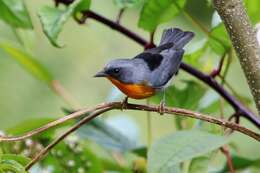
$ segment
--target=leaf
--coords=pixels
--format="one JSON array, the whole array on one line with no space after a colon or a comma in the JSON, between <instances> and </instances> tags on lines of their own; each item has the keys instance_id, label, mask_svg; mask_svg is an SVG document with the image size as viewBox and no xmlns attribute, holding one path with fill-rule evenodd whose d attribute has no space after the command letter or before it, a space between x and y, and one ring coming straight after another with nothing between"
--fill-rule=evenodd
<instances>
[{"instance_id":1,"label":"leaf","mask_svg":"<svg viewBox=\"0 0 260 173\"><path fill-rule=\"evenodd\" d=\"M191 109L193 110L197 108L199 103L198 100L200 100L204 94L206 90L203 86L198 83L198 82L190 80L181 81L184 83L185 87L184 87L180 89L173 85L167 88L166 93L165 100L166 98L166 103L167 105L177 107ZM151 101L158 103L162 100L163 96L163 93L161 93L153 97Z\"/></svg>"},{"instance_id":2,"label":"leaf","mask_svg":"<svg viewBox=\"0 0 260 173\"><path fill-rule=\"evenodd\" d=\"M259 22L260 22L260 17L259 13L260 9L260 1L258 0L244 0L245 6L247 10L249 16L253 23L255 24Z\"/></svg>"},{"instance_id":3,"label":"leaf","mask_svg":"<svg viewBox=\"0 0 260 173\"><path fill-rule=\"evenodd\" d=\"M94 141L104 147L110 149L121 151L127 151L132 149L136 147L136 144L125 136L102 120L98 119L95 119L88 124L82 127L78 130L78 134L79 134L81 138L85 138Z\"/></svg>"},{"instance_id":4,"label":"leaf","mask_svg":"<svg viewBox=\"0 0 260 173\"><path fill-rule=\"evenodd\" d=\"M7 53L26 70L35 77L38 78L38 79L46 82L49 83L53 80L53 78L50 74L37 60L27 53L21 50L6 44L1 44L0 42L0 47Z\"/></svg>"},{"instance_id":5,"label":"leaf","mask_svg":"<svg viewBox=\"0 0 260 173\"><path fill-rule=\"evenodd\" d=\"M170 21L172 19L180 13L186 2L186 0L148 0L144 5L141 11L140 17L138 22L138 26L148 31L153 32L159 24Z\"/></svg>"},{"instance_id":6,"label":"leaf","mask_svg":"<svg viewBox=\"0 0 260 173\"><path fill-rule=\"evenodd\" d=\"M0 15L0 19L1 19L13 27L29 29L31 29L33 28L31 20L28 12L25 6L24 1L20 0L0 0L0 11L1 11Z\"/></svg>"},{"instance_id":7,"label":"leaf","mask_svg":"<svg viewBox=\"0 0 260 173\"><path fill-rule=\"evenodd\" d=\"M213 50L215 52L220 55L222 55L231 47L231 43L228 35L226 31L225 27L223 23L222 23L214 27L210 32L210 36L208 42L210 46Z\"/></svg>"},{"instance_id":8,"label":"leaf","mask_svg":"<svg viewBox=\"0 0 260 173\"><path fill-rule=\"evenodd\" d=\"M12 154L3 154L0 161L0 171L7 172L22 173L28 173L26 172L24 166L30 162L30 159L20 155Z\"/></svg>"},{"instance_id":9,"label":"leaf","mask_svg":"<svg viewBox=\"0 0 260 173\"><path fill-rule=\"evenodd\" d=\"M51 43L56 47L61 47L58 43L58 37L63 28L64 25L72 15L80 11L88 9L90 4L90 0L76 0L64 10L59 9L47 6L42 7L39 12L38 14L42 25L43 30L45 34Z\"/></svg>"},{"instance_id":10,"label":"leaf","mask_svg":"<svg viewBox=\"0 0 260 173\"><path fill-rule=\"evenodd\" d=\"M114 2L116 5L117 6L120 8L127 8L132 7L138 4L144 0L114 0Z\"/></svg>"},{"instance_id":11,"label":"leaf","mask_svg":"<svg viewBox=\"0 0 260 173\"><path fill-rule=\"evenodd\" d=\"M189 169L189 171L187 172L192 173L208 173L209 157L205 156L200 156L202 157L199 157L192 159Z\"/></svg>"},{"instance_id":12,"label":"leaf","mask_svg":"<svg viewBox=\"0 0 260 173\"><path fill-rule=\"evenodd\" d=\"M225 137L214 135L206 132L195 130L191 130L189 131L178 131L171 135L164 137L158 141L154 143L148 153L148 172L153 173L160 173L162 169L166 167L170 167L178 164L182 162L207 153L220 147L228 142L228 139Z\"/></svg>"},{"instance_id":13,"label":"leaf","mask_svg":"<svg viewBox=\"0 0 260 173\"><path fill-rule=\"evenodd\" d=\"M249 167L256 167L260 168L260 158L258 159L253 160L238 156L233 156L232 159L232 161L234 168L236 171L245 169ZM224 164L226 165L222 168L223 169L217 172L218 173L225 173L229 172L229 169L227 164Z\"/></svg>"}]
</instances>

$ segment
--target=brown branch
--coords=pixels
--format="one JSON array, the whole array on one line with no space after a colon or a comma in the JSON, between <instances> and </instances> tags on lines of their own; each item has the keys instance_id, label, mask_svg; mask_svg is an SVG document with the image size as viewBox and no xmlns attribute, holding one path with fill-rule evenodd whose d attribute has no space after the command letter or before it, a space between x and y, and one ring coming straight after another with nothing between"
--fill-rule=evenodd
<instances>
[{"instance_id":1,"label":"brown branch","mask_svg":"<svg viewBox=\"0 0 260 173\"><path fill-rule=\"evenodd\" d=\"M146 111L155 112L159 112L158 107L159 106L145 105L135 104L131 104L123 105L122 102L111 102L109 103L103 103L91 109L83 109L69 115L65 117L63 117L55 121L49 123L44 126L26 133L26 134L14 137L0 136L0 142L5 141L13 141L22 140L42 132L67 121L73 118L79 117L91 111L95 111L106 108L117 109L122 109L122 106L124 106L124 109L135 110ZM260 141L260 134L257 133L238 124L217 118L188 110L179 108L173 108L165 107L164 112L165 113L170 114L174 114L179 116L183 116L198 119L204 121L222 126L240 132L257 140L258 141Z\"/></svg>"},{"instance_id":2,"label":"brown branch","mask_svg":"<svg viewBox=\"0 0 260 173\"><path fill-rule=\"evenodd\" d=\"M26 167L26 170L28 170L36 163L40 160L55 146L62 140L67 136L79 128L86 123L90 121L99 115L110 110L117 109L122 109L122 106L124 106L124 109L135 110L146 111L155 112L159 112L159 107L157 106L143 105L132 104L120 102L113 102L109 103L104 103L99 105L91 110L95 110L88 116L87 116L64 133L60 136L57 138L45 148L38 154L33 159ZM257 140L258 141L260 141L260 134L254 132L244 127L234 123L213 117L199 113L190 111L188 110L177 108L171 108L165 107L163 111L164 113L171 114L176 114L174 115L189 117L202 120L203 121L205 121L235 130L240 132ZM76 113L80 114L81 112L81 115L87 113L85 112L79 111L69 115L70 116Z\"/></svg>"},{"instance_id":3,"label":"brown branch","mask_svg":"<svg viewBox=\"0 0 260 173\"><path fill-rule=\"evenodd\" d=\"M105 107L100 109L96 111L95 111L88 116L87 116L80 121L60 136L57 138L46 147L39 153L26 165L25 170L27 170L27 171L36 163L40 160L55 146L66 137L73 132L88 122L93 119L97 116L113 108L111 107Z\"/></svg>"},{"instance_id":4,"label":"brown branch","mask_svg":"<svg viewBox=\"0 0 260 173\"><path fill-rule=\"evenodd\" d=\"M232 158L228 149L227 146L224 146L220 148L220 150L225 156L227 160L227 163L230 173L235 173L235 170L233 164Z\"/></svg>"},{"instance_id":5,"label":"brown branch","mask_svg":"<svg viewBox=\"0 0 260 173\"><path fill-rule=\"evenodd\" d=\"M213 2L215 7L223 21L228 32L234 47L238 56L243 70L255 101L256 106L260 115L260 47L258 44L256 37L256 33L253 28L250 22L249 18L243 5L243 0L214 0Z\"/></svg>"},{"instance_id":6,"label":"brown branch","mask_svg":"<svg viewBox=\"0 0 260 173\"><path fill-rule=\"evenodd\" d=\"M71 114L67 116L65 116L49 123L41 127L28 132L22 135L14 136L0 136L0 142L3 141L18 141L26 139L38 134L45 131L49 129L65 122L69 120L81 117L81 116L91 112L95 111L104 107L104 104L100 104L93 108L88 108L80 110Z\"/></svg>"}]
</instances>

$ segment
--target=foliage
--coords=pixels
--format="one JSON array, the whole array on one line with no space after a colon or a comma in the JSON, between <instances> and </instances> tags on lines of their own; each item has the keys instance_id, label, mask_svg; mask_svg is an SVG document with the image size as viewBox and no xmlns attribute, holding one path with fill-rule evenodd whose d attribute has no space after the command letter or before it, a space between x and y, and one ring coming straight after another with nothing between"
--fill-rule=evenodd
<instances>
[{"instance_id":1,"label":"foliage","mask_svg":"<svg viewBox=\"0 0 260 173\"><path fill-rule=\"evenodd\" d=\"M165 172L164 169L168 169L181 163L182 162L207 153L222 146L229 141L226 138L206 133L206 132L191 130L193 131L179 131L173 134L165 137L161 139L153 145L148 153L148 172L158 173Z\"/></svg>"},{"instance_id":2,"label":"foliage","mask_svg":"<svg viewBox=\"0 0 260 173\"><path fill-rule=\"evenodd\" d=\"M123 133L117 128L108 123L107 119L97 119L84 126L68 138L57 145L35 168L38 172L50 169L54 172L88 172L92 173L109 172L131 173L136 172L143 173L147 172L151 173L164 172L162 173L181 172L202 173L214 169L221 173L228 172L228 165L224 164L216 166L210 162L215 155L211 153L230 141L225 137L221 136L222 131L213 125L206 125L200 121L187 118L175 117L172 124L176 130L174 133L160 138L152 144L151 148L142 144L137 140L130 139L128 135ZM213 67L217 67L220 58L225 54L230 61L224 61L223 69L227 71L220 74L225 77L231 63L235 63L232 54L232 47L227 33L221 21L216 21L217 25L212 25L214 10L210 1L204 0L195 1L187 0L114 0L106 3L114 3L118 8L138 14L137 27L151 33L159 30L165 26L176 27L181 23L181 27L193 30L198 35L193 43L200 46L194 46L185 54L184 61L196 68L206 73L210 73ZM60 0L65 2L57 7L49 2L37 10L38 18L32 20L30 16L35 16L32 11L28 9L24 1L10 0L0 0L0 18L14 33L17 39L21 39L17 30L30 30L36 33L40 31L34 28L34 20L40 21L42 29L49 42L56 48L65 48L59 43L60 34L70 20L77 20L84 15L81 13L92 9L92 3L99 3L89 0L80 0L70 1ZM173 85L169 86L165 92L165 99L167 105L213 114L230 113L228 104L221 102L219 95L198 81L180 72L176 78L183 77L183 80L175 80ZM73 125L76 121L70 121L24 142L12 143L0 143L0 173L9 171L14 172L25 173L25 167L30 161L29 157L35 156L40 150L54 139L61 131L65 131L67 127ZM57 75L56 71L52 70L51 63L45 63L44 55L38 55L34 52L28 52L24 45L11 44L3 39L1 39L0 47L3 54L18 64L32 76L50 87ZM57 118L38 117L33 119L30 118L13 126L4 132L11 135L21 134L45 124ZM260 170L259 159L241 157L234 151L233 160L234 168L238 170L253 169ZM260 8L259 0L245 0L245 5L250 18L254 24L260 22L259 14ZM220 80L237 97L243 101L253 103L243 95ZM163 99L164 93L162 92L150 99L152 103L157 104ZM62 66L63 58L57 60L63 71L68 70ZM93 54L84 52L84 56L88 57ZM95 51L101 51L102 44ZM58 93L51 86L51 92ZM77 63L76 55L72 61ZM68 98L66 94L61 99ZM84 43L80 39L79 45ZM127 128L126 124L119 124ZM55 51L62 51L65 49L59 49ZM87 46L93 43L87 42ZM102 10L97 12L102 14ZM17 85L22 85L20 81ZM73 29L70 33L74 34ZM3 59L1 54L0 61ZM162 124L161 129L165 128Z\"/></svg>"}]
</instances>

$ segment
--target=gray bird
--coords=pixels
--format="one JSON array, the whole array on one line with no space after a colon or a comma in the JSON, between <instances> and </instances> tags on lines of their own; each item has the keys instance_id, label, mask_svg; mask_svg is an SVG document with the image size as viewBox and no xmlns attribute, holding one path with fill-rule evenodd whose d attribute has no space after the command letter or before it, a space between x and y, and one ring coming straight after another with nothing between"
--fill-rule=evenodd
<instances>
[{"instance_id":1,"label":"gray bird","mask_svg":"<svg viewBox=\"0 0 260 173\"><path fill-rule=\"evenodd\" d=\"M162 35L161 41L158 47L146 50L138 55L131 59L116 59L109 62L104 68L104 69L96 74L95 77L106 77L128 97L136 99L142 99L147 98L153 95L157 92L165 88L169 82L178 72L182 59L184 52L183 48L194 36L194 32L185 31L185 32L177 28L165 29Z\"/></svg>"}]
</instances>

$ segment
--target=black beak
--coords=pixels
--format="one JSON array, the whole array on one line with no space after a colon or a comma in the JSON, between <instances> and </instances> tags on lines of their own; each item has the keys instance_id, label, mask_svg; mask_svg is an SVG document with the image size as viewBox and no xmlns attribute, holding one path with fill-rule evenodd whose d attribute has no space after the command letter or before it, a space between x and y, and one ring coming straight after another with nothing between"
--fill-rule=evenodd
<instances>
[{"instance_id":1,"label":"black beak","mask_svg":"<svg viewBox=\"0 0 260 173\"><path fill-rule=\"evenodd\" d=\"M105 73L106 72L102 70L103 71L98 72L95 76L94 74L94 77L105 77L109 76Z\"/></svg>"}]
</instances>

